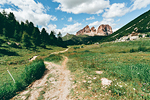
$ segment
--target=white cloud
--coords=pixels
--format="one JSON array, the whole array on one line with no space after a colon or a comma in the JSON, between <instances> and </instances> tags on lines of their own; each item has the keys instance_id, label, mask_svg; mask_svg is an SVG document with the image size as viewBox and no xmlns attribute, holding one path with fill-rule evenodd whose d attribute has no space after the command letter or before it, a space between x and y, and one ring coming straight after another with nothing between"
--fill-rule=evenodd
<instances>
[{"instance_id":1,"label":"white cloud","mask_svg":"<svg viewBox=\"0 0 150 100\"><path fill-rule=\"evenodd\" d=\"M60 3L57 9L68 13L72 13L77 14L81 13L96 14L102 13L105 8L109 7L109 2L110 4L109 0L53 0L53 2L57 2Z\"/></svg>"},{"instance_id":2,"label":"white cloud","mask_svg":"<svg viewBox=\"0 0 150 100\"><path fill-rule=\"evenodd\" d=\"M79 23L76 23L72 25L65 25L65 27L61 29L56 30L59 31L64 35L67 33L74 34L80 29L81 29L81 25L83 24Z\"/></svg>"},{"instance_id":3,"label":"white cloud","mask_svg":"<svg viewBox=\"0 0 150 100\"><path fill-rule=\"evenodd\" d=\"M114 26L115 24L114 23L114 19L109 18L105 18L101 21L96 21L92 23L91 23L88 25L92 27L93 26L97 27L102 24L109 24L110 26Z\"/></svg>"},{"instance_id":4,"label":"white cloud","mask_svg":"<svg viewBox=\"0 0 150 100\"><path fill-rule=\"evenodd\" d=\"M85 19L88 20L92 20L96 18L93 16Z\"/></svg>"},{"instance_id":5,"label":"white cloud","mask_svg":"<svg viewBox=\"0 0 150 100\"><path fill-rule=\"evenodd\" d=\"M97 30L98 28L101 24L107 24L111 26L114 32L114 29L116 31L116 29L113 28L115 28L116 24L114 23L114 19L110 18L105 18L101 21L96 21L92 23L89 24L90 27L94 27L92 26L96 27Z\"/></svg>"},{"instance_id":6,"label":"white cloud","mask_svg":"<svg viewBox=\"0 0 150 100\"><path fill-rule=\"evenodd\" d=\"M115 22L119 22L121 20L119 19Z\"/></svg>"},{"instance_id":7,"label":"white cloud","mask_svg":"<svg viewBox=\"0 0 150 100\"><path fill-rule=\"evenodd\" d=\"M74 34L80 29L81 29L81 25L83 24L77 22L77 23L70 25L64 25L66 26L61 29L57 29L57 25L53 24L55 25L50 24L46 27L43 27L40 29L45 28L49 34L51 31L55 31L58 35L58 32L61 32L63 36L67 34L67 33Z\"/></svg>"},{"instance_id":8,"label":"white cloud","mask_svg":"<svg viewBox=\"0 0 150 100\"><path fill-rule=\"evenodd\" d=\"M4 10L9 13L9 12L13 12L15 15L17 20L21 21L25 21L27 20L31 21L36 25L46 26L49 22L50 20L55 21L58 19L55 16L46 14L46 9L48 9L44 7L41 3L37 2L37 3L33 0L2 0L2 2L0 2L1 5L7 4L13 6L10 8ZM16 10L12 7L18 7L18 9ZM1 11L4 9L0 8L0 12Z\"/></svg>"},{"instance_id":9,"label":"white cloud","mask_svg":"<svg viewBox=\"0 0 150 100\"><path fill-rule=\"evenodd\" d=\"M150 0L131 0L133 1L133 5L131 7L131 11L138 9L144 8L148 6L150 4Z\"/></svg>"},{"instance_id":10,"label":"white cloud","mask_svg":"<svg viewBox=\"0 0 150 100\"><path fill-rule=\"evenodd\" d=\"M107 18L120 17L124 15L128 12L129 12L129 7L128 9L125 5L125 3L115 3L111 5L109 9L106 9L106 11L103 15L103 17Z\"/></svg>"},{"instance_id":11,"label":"white cloud","mask_svg":"<svg viewBox=\"0 0 150 100\"><path fill-rule=\"evenodd\" d=\"M71 16L69 19L68 17L68 21L71 22L73 22L71 21L73 20Z\"/></svg>"},{"instance_id":12,"label":"white cloud","mask_svg":"<svg viewBox=\"0 0 150 100\"><path fill-rule=\"evenodd\" d=\"M64 18L61 18L61 20L64 20Z\"/></svg>"}]
</instances>

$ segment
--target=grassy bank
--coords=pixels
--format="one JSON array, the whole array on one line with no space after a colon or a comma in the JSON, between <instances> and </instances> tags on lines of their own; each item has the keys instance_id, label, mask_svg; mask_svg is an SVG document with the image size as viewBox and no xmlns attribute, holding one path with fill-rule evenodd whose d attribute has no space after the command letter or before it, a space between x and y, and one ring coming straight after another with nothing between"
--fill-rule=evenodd
<instances>
[{"instance_id":1,"label":"grassy bank","mask_svg":"<svg viewBox=\"0 0 150 100\"><path fill-rule=\"evenodd\" d=\"M18 89L18 83L20 86L20 81L19 82L19 83L17 82L25 71L26 66L30 66L31 62L28 61L34 56L39 56L36 58L41 59L43 59L47 57L53 52L65 50L67 48L63 48L55 46L46 46L46 48L38 47L37 48L35 51L34 48L27 49L21 45L23 45L24 44L20 43L19 42L20 46L16 47L12 45L9 45L6 41L4 37L0 37L1 40L3 40L3 44L0 47L0 80L1 78L0 84L1 90L2 88L4 92L1 92L0 97L5 96L7 98L9 98L5 95L8 93L8 97L10 94L10 97L15 94L16 91L20 90L26 86L27 86L27 83L23 83L23 85L21 89ZM12 79L7 71L7 69L8 69L16 81L16 84L15 85ZM11 43L14 43L14 41L10 39L11 40L7 40ZM33 67L34 69L30 68L35 72L36 72L35 68ZM29 80L29 82L32 82L34 80ZM25 81L26 80L21 80L21 81ZM36 66L38 67L37 64ZM36 63L38 63L37 61ZM40 65L40 62L39 63ZM10 92L11 91L13 92Z\"/></svg>"},{"instance_id":2,"label":"grassy bank","mask_svg":"<svg viewBox=\"0 0 150 100\"><path fill-rule=\"evenodd\" d=\"M13 84L11 81L3 83L3 85L1 85L0 92L0 98L1 100L4 99L4 100L7 99L5 100L12 98L15 94L16 96L16 93L26 88L26 86L27 86L33 82L34 81L40 78L41 78L41 75L42 77L45 70L45 66L43 61L41 60L37 60L33 62L29 65L26 65L25 68L24 68L22 73L16 78L15 77L15 81Z\"/></svg>"},{"instance_id":3,"label":"grassy bank","mask_svg":"<svg viewBox=\"0 0 150 100\"><path fill-rule=\"evenodd\" d=\"M96 100L100 99L115 100L123 100L128 99L137 100L146 99L146 100L150 99L150 62L149 64L150 58L150 54L148 50L144 51L138 51L131 53L130 52L131 48L137 49L141 46L145 46L143 47L148 48L150 47L149 40L141 39L143 40L126 42L114 43L105 43L98 45L94 45L84 46L84 48L76 49L70 49L65 55L69 57L70 61L68 62L68 66L72 73L73 77L73 88L71 92L72 98L75 99L89 99ZM112 81L111 85L109 86L102 86L101 83L101 78L107 78ZM96 74L96 71L103 71L103 74Z\"/></svg>"}]
</instances>

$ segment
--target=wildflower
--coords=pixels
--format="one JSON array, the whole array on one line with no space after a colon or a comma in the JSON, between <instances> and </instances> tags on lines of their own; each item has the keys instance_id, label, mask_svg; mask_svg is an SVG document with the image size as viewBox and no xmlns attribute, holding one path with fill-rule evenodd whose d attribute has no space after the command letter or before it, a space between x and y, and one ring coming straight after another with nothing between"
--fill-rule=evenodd
<instances>
[{"instance_id":1,"label":"wildflower","mask_svg":"<svg viewBox=\"0 0 150 100\"><path fill-rule=\"evenodd\" d=\"M82 81L85 83L86 83L86 80Z\"/></svg>"},{"instance_id":2,"label":"wildflower","mask_svg":"<svg viewBox=\"0 0 150 100\"><path fill-rule=\"evenodd\" d=\"M96 79L96 77L92 78L95 79Z\"/></svg>"},{"instance_id":3,"label":"wildflower","mask_svg":"<svg viewBox=\"0 0 150 100\"><path fill-rule=\"evenodd\" d=\"M88 83L92 83L91 79L89 82L88 80Z\"/></svg>"},{"instance_id":4,"label":"wildflower","mask_svg":"<svg viewBox=\"0 0 150 100\"><path fill-rule=\"evenodd\" d=\"M138 72L137 74L139 74Z\"/></svg>"},{"instance_id":5,"label":"wildflower","mask_svg":"<svg viewBox=\"0 0 150 100\"><path fill-rule=\"evenodd\" d=\"M145 95L141 94L142 97Z\"/></svg>"},{"instance_id":6,"label":"wildflower","mask_svg":"<svg viewBox=\"0 0 150 100\"><path fill-rule=\"evenodd\" d=\"M117 85L120 87L122 87L122 85Z\"/></svg>"},{"instance_id":7,"label":"wildflower","mask_svg":"<svg viewBox=\"0 0 150 100\"><path fill-rule=\"evenodd\" d=\"M135 90L135 88L132 89Z\"/></svg>"}]
</instances>

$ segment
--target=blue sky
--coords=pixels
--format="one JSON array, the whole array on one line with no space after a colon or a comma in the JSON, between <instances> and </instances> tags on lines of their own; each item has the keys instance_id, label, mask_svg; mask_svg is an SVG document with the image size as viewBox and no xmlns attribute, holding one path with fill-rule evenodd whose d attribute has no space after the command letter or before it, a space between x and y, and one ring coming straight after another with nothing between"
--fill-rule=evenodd
<instances>
[{"instance_id":1,"label":"blue sky","mask_svg":"<svg viewBox=\"0 0 150 100\"><path fill-rule=\"evenodd\" d=\"M108 24L113 27L113 31L114 31L118 29L143 13L149 10L150 10L150 0L1 0L0 3L0 10L1 12L4 8L6 12L13 12L15 15L17 20L21 21L25 21L28 20L33 22L36 27L38 25L39 29L46 28L47 32L54 31L57 33L60 32L64 35L67 33L74 34L79 30L88 25L91 27L93 26L97 29L98 26L102 24Z\"/></svg>"}]
</instances>

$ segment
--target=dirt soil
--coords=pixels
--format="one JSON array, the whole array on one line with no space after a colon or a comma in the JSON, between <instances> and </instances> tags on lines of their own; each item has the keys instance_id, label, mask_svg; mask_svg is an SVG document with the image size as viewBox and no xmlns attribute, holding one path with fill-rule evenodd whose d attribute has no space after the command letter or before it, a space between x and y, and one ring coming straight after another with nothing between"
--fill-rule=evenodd
<instances>
[{"instance_id":1,"label":"dirt soil","mask_svg":"<svg viewBox=\"0 0 150 100\"><path fill-rule=\"evenodd\" d=\"M44 62L46 66L47 69L44 74L42 78L38 80L37 80L30 85L29 84L28 89L21 92L10 100L69 100L69 95L71 88L71 81L69 80L70 78L70 71L66 69L66 64L68 60L68 58L67 57L63 57L65 58L63 62L62 61L62 65L58 65L50 62ZM66 51L60 51L61 53L64 52L65 52L69 49L64 50ZM59 52L56 52L53 54L57 53Z\"/></svg>"}]
</instances>

